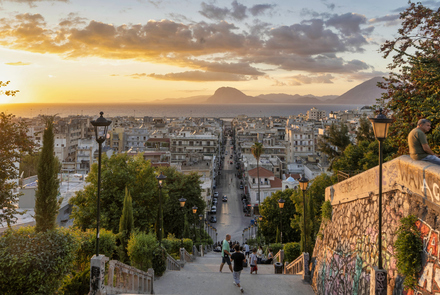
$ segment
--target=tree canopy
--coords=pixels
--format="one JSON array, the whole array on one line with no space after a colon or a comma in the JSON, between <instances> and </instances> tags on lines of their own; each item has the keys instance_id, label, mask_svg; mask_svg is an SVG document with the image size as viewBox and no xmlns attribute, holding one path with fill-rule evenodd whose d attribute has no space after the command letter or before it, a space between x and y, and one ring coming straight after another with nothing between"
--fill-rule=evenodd
<instances>
[{"instance_id":1,"label":"tree canopy","mask_svg":"<svg viewBox=\"0 0 440 295\"><path fill-rule=\"evenodd\" d=\"M318 142L317 150L327 155L331 166L332 166L334 161L338 159L344 151L346 147L350 144L350 139L348 131L349 131L348 127L343 121L338 124L332 123L332 124L322 137Z\"/></svg>"},{"instance_id":2,"label":"tree canopy","mask_svg":"<svg viewBox=\"0 0 440 295\"><path fill-rule=\"evenodd\" d=\"M24 123L16 120L14 115L1 112L0 115L0 171L0 208L4 208L0 212L0 223L6 222L8 225L17 221L14 215L18 213L16 205L20 194L16 194L14 191L18 189L18 183L14 180L18 180L18 164L21 157L28 153L32 152L34 144L26 135L27 127Z\"/></svg>"},{"instance_id":3,"label":"tree canopy","mask_svg":"<svg viewBox=\"0 0 440 295\"><path fill-rule=\"evenodd\" d=\"M440 148L438 144L440 137L440 47L439 39L440 35L440 8L433 10L422 5L409 2L410 6L400 14L401 26L395 39L386 41L381 47L384 59L392 56L392 61L387 67L392 71L379 86L385 90L379 102L386 110L391 112L395 120L390 129L389 134L391 145L398 149L398 154L408 153L407 135L415 127L418 120L424 118L431 120L433 128L431 133L427 134L428 141L432 150L436 153L440 153Z\"/></svg>"},{"instance_id":4,"label":"tree canopy","mask_svg":"<svg viewBox=\"0 0 440 295\"><path fill-rule=\"evenodd\" d=\"M185 175L179 172L175 168L163 167L157 170L140 155L133 157L126 154L116 154L108 158L104 153L102 157L101 180L101 226L118 234L119 229L119 223L122 212L126 186L132 198L134 227L142 231L149 232L155 230L159 209L159 194L158 183L156 176L161 170L167 178L164 182L162 191L163 213L163 220L165 236L170 233L180 236L183 230L184 218L184 212L180 209L179 198L183 197L187 199L186 208L196 205L199 209L198 214L204 212L205 204L201 198L200 177L196 174ZM91 170L86 179L87 184L83 190L78 192L69 201L73 206L72 214L75 225L83 229L90 228L96 228L97 169L97 163L92 165Z\"/></svg>"}]
</instances>

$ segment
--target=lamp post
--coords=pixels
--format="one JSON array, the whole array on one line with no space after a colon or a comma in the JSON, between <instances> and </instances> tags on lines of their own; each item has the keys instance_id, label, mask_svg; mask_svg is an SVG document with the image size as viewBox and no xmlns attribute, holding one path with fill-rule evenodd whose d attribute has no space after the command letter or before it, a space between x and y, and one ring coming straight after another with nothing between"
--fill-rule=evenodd
<instances>
[{"instance_id":1,"label":"lamp post","mask_svg":"<svg viewBox=\"0 0 440 295\"><path fill-rule=\"evenodd\" d=\"M184 211L184 207L185 205L186 199L182 197L182 198L179 199L179 201L182 211ZM185 226L185 220L183 223L183 228L181 240L181 246L183 249L183 242ZM185 215L185 212L184 213Z\"/></svg>"},{"instance_id":2,"label":"lamp post","mask_svg":"<svg viewBox=\"0 0 440 295\"><path fill-rule=\"evenodd\" d=\"M97 190L98 188L97 195L97 221L96 244L96 257L100 256L99 255L99 239L100 209L100 193L101 171L101 162L102 144L105 140L107 135L108 127L113 121L106 120L103 116L104 112L100 112L100 117L96 120L91 121L91 123L94 127L95 134L96 140L99 145L98 158L98 173Z\"/></svg>"},{"instance_id":3,"label":"lamp post","mask_svg":"<svg viewBox=\"0 0 440 295\"><path fill-rule=\"evenodd\" d=\"M216 245L217 243L217 229L216 231Z\"/></svg>"},{"instance_id":4,"label":"lamp post","mask_svg":"<svg viewBox=\"0 0 440 295\"><path fill-rule=\"evenodd\" d=\"M258 232L258 236L260 239L261 233L261 223L263 219L263 218L260 214L259 219Z\"/></svg>"},{"instance_id":5,"label":"lamp post","mask_svg":"<svg viewBox=\"0 0 440 295\"><path fill-rule=\"evenodd\" d=\"M244 244L244 232L243 230L242 237L242 244Z\"/></svg>"},{"instance_id":6,"label":"lamp post","mask_svg":"<svg viewBox=\"0 0 440 295\"><path fill-rule=\"evenodd\" d=\"M163 182L167 177L164 175L163 174L162 170L159 175L156 177L158 181L159 195L159 227L158 234L159 246L161 246L162 235L163 227L163 219L162 204L161 191L163 186Z\"/></svg>"},{"instance_id":7,"label":"lamp post","mask_svg":"<svg viewBox=\"0 0 440 295\"><path fill-rule=\"evenodd\" d=\"M199 217L200 222L199 223L200 239L200 244L202 244L202 228L201 226L203 218L203 214L200 214Z\"/></svg>"},{"instance_id":8,"label":"lamp post","mask_svg":"<svg viewBox=\"0 0 440 295\"><path fill-rule=\"evenodd\" d=\"M192 206L192 211L194 215L194 242L196 242L196 231L195 227L196 217L195 218L197 211L198 207L194 206L193 208Z\"/></svg>"},{"instance_id":9,"label":"lamp post","mask_svg":"<svg viewBox=\"0 0 440 295\"><path fill-rule=\"evenodd\" d=\"M248 226L248 227L247 231L248 229L249 239L251 239L250 230L250 226Z\"/></svg>"},{"instance_id":10,"label":"lamp post","mask_svg":"<svg viewBox=\"0 0 440 295\"><path fill-rule=\"evenodd\" d=\"M284 208L285 200L281 199L279 199L278 202L280 210L280 222L281 224L280 233L281 245L282 243L282 209Z\"/></svg>"},{"instance_id":11,"label":"lamp post","mask_svg":"<svg viewBox=\"0 0 440 295\"><path fill-rule=\"evenodd\" d=\"M306 210L306 205L305 196L308 185L309 180L303 175L301 179L299 179L299 181L300 187L303 193L303 232L304 236L303 247L303 252L306 252Z\"/></svg>"},{"instance_id":12,"label":"lamp post","mask_svg":"<svg viewBox=\"0 0 440 295\"><path fill-rule=\"evenodd\" d=\"M381 270L383 269L382 260L382 175L383 153L383 149L382 142L387 138L387 134L390 126L393 120L388 118L382 113L382 109L379 110L380 113L374 118L368 118L372 124L373 129L375 137L379 142L379 203L378 207L379 215L379 227L378 244L379 252L378 269Z\"/></svg>"}]
</instances>

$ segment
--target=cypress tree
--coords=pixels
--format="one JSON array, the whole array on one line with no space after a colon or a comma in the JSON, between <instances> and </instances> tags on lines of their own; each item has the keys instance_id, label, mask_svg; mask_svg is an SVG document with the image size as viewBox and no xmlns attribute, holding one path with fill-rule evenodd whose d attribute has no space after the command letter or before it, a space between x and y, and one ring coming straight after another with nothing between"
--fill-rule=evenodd
<instances>
[{"instance_id":1,"label":"cypress tree","mask_svg":"<svg viewBox=\"0 0 440 295\"><path fill-rule=\"evenodd\" d=\"M132 200L131 196L126 186L125 193L122 215L120 219L119 227L119 231L121 243L121 245L123 248L124 256L123 260L127 260L128 256L127 255L127 246L130 236L134 229L134 222L133 213Z\"/></svg>"},{"instance_id":2,"label":"cypress tree","mask_svg":"<svg viewBox=\"0 0 440 295\"><path fill-rule=\"evenodd\" d=\"M59 188L58 171L58 162L54 154L54 143L53 124L54 116L49 116L45 118L46 127L43 134L43 145L38 164L38 187L35 194L35 209L36 231L39 232L55 229L56 225L56 218L58 214L60 205L57 198Z\"/></svg>"}]
</instances>

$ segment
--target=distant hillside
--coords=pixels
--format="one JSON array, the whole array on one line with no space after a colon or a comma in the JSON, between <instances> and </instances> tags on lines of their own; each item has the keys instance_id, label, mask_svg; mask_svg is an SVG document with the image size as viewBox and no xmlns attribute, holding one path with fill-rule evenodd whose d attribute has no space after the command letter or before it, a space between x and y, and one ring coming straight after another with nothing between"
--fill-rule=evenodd
<instances>
[{"instance_id":1,"label":"distant hillside","mask_svg":"<svg viewBox=\"0 0 440 295\"><path fill-rule=\"evenodd\" d=\"M256 96L263 99L272 101L278 103L284 103L307 104L321 104L328 100L336 99L337 95L331 95L319 97L309 94L310 95L305 95L303 96L298 94L292 95L281 93L274 94L268 94Z\"/></svg>"},{"instance_id":2,"label":"distant hillside","mask_svg":"<svg viewBox=\"0 0 440 295\"><path fill-rule=\"evenodd\" d=\"M377 77L370 79L351 89L342 95L338 97L331 102L335 104L359 104L372 105L376 103L376 99L381 97L381 93L385 91L375 85L379 82L384 80L380 77Z\"/></svg>"},{"instance_id":3,"label":"distant hillside","mask_svg":"<svg viewBox=\"0 0 440 295\"><path fill-rule=\"evenodd\" d=\"M272 103L269 101L261 98L249 96L246 95L242 92L234 88L230 87L221 87L215 91L214 95L208 98L205 103L211 104L234 104L257 103Z\"/></svg>"}]
</instances>

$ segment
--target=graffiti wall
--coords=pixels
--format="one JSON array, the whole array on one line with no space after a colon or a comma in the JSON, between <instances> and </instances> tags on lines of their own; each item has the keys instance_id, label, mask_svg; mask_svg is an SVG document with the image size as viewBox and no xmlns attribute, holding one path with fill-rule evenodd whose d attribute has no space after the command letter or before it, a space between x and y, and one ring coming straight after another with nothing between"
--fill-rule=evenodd
<instances>
[{"instance_id":1,"label":"graffiti wall","mask_svg":"<svg viewBox=\"0 0 440 295\"><path fill-rule=\"evenodd\" d=\"M440 234L436 229L438 212L435 206L427 206L423 199L394 189L383 196L383 224L382 247L383 263L388 275L388 294L423 295L427 294L440 295L440 266L439 262L440 252L439 240ZM378 264L378 225L377 196L372 195L368 198L359 199L338 205L333 206L332 220L322 224L321 229L322 238L318 238L312 258L312 286L317 294L328 295L336 294L359 295L365 295L370 294L370 280L372 268ZM396 233L400 224L400 218L414 213L419 219L417 226L421 232L424 246L423 255L423 267L419 277L417 289L405 291L403 287L403 279L397 272L394 244L397 237Z\"/></svg>"}]
</instances>

